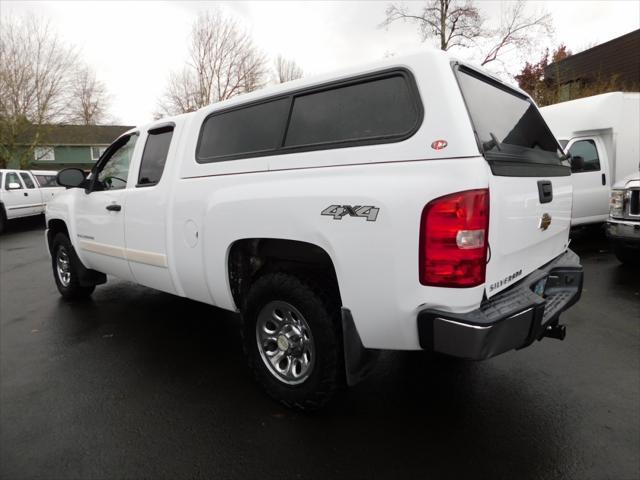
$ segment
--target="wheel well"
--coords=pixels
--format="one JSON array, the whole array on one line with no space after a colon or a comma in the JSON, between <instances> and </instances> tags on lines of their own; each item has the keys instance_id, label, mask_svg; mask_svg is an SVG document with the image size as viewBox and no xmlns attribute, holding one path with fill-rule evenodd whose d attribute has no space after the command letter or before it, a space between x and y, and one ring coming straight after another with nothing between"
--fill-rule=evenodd
<instances>
[{"instance_id":1,"label":"wheel well","mask_svg":"<svg viewBox=\"0 0 640 480\"><path fill-rule=\"evenodd\" d=\"M332 260L326 251L317 245L306 242L283 239L259 238L253 238L235 241L231 246L228 258L228 270L230 286L235 304L240 307L251 285L257 278L265 273L276 271L286 271L302 273L313 276L324 283L331 294L335 294L341 305L340 295L336 272Z\"/></svg>"},{"instance_id":2,"label":"wheel well","mask_svg":"<svg viewBox=\"0 0 640 480\"><path fill-rule=\"evenodd\" d=\"M48 228L47 233L47 244L51 253L51 249L53 240L58 233L63 233L69 237L68 229L64 221L57 219L53 219L48 221L47 228Z\"/></svg>"}]
</instances>

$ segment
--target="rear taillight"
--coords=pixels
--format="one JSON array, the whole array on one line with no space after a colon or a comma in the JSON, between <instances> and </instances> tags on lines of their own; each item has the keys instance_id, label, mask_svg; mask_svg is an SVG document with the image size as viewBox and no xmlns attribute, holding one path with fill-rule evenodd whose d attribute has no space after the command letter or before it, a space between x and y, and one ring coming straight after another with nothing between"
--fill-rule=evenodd
<instances>
[{"instance_id":1,"label":"rear taillight","mask_svg":"<svg viewBox=\"0 0 640 480\"><path fill-rule=\"evenodd\" d=\"M472 287L484 283L486 266L489 216L489 192L486 188L460 192L435 199L424 207L421 218L419 256L419 275L421 284L431 286L454 287Z\"/></svg>"}]
</instances>

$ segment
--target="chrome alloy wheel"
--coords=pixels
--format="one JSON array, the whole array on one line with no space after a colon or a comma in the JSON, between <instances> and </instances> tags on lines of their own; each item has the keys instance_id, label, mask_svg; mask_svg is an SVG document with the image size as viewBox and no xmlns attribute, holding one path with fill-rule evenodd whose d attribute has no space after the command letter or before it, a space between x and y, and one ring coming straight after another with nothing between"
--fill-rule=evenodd
<instances>
[{"instance_id":1,"label":"chrome alloy wheel","mask_svg":"<svg viewBox=\"0 0 640 480\"><path fill-rule=\"evenodd\" d=\"M61 246L57 251L56 256L56 272L59 280L63 287L67 287L71 284L71 269L69 256L65 247Z\"/></svg>"},{"instance_id":2,"label":"chrome alloy wheel","mask_svg":"<svg viewBox=\"0 0 640 480\"><path fill-rule=\"evenodd\" d=\"M272 301L264 306L258 316L256 324L256 339L259 352L263 361L271 373L281 382L291 385L296 385L305 381L311 375L315 362L315 346L311 330L303 316L293 305L283 301Z\"/></svg>"}]
</instances>

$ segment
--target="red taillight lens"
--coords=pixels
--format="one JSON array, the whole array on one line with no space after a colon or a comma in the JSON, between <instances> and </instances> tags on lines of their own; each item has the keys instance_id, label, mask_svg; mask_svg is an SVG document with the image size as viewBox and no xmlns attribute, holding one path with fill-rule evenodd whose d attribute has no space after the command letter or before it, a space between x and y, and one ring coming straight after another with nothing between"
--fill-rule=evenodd
<instances>
[{"instance_id":1,"label":"red taillight lens","mask_svg":"<svg viewBox=\"0 0 640 480\"><path fill-rule=\"evenodd\" d=\"M489 213L489 192L486 188L460 192L435 199L424 207L421 219L419 254L420 261L419 270L420 281L422 285L449 287L472 287L484 283L486 266Z\"/></svg>"}]
</instances>

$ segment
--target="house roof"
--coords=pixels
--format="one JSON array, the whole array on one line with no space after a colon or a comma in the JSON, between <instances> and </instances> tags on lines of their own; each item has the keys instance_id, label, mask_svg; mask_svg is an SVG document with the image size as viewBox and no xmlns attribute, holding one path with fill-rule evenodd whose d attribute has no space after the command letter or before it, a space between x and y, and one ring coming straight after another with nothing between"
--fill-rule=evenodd
<instances>
[{"instance_id":1,"label":"house roof","mask_svg":"<svg viewBox=\"0 0 640 480\"><path fill-rule=\"evenodd\" d=\"M109 145L120 135L133 127L129 126L115 125L42 125L40 132L40 139L39 144L44 145ZM30 144L36 132L36 126L26 131L20 137L17 142L19 144Z\"/></svg>"},{"instance_id":2,"label":"house roof","mask_svg":"<svg viewBox=\"0 0 640 480\"><path fill-rule=\"evenodd\" d=\"M591 80L608 79L617 74L619 83L633 87L637 87L640 83L640 40L640 29L639 29L568 57L558 62L549 64L545 69L545 76L556 79L559 84L563 84L577 80Z\"/></svg>"}]
</instances>

